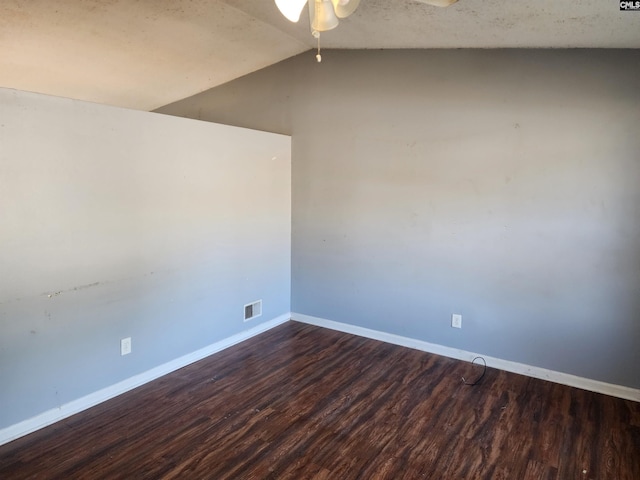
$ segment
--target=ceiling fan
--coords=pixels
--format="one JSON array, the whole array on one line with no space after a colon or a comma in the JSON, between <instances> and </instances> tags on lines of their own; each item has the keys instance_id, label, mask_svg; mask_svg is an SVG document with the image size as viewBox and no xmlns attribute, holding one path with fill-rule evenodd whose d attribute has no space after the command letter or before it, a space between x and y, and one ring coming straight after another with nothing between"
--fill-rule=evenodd
<instances>
[{"instance_id":1,"label":"ceiling fan","mask_svg":"<svg viewBox=\"0 0 640 480\"><path fill-rule=\"evenodd\" d=\"M310 26L312 34L318 41L318 52L316 56L317 61L321 63L320 46L320 32L328 31L337 27L339 23L339 18L345 18L353 14L359 5L360 0L275 0L276 5L282 14L290 21L296 23L299 19L305 4L308 3L309 11ZM417 2L439 7L448 7L459 0L413 0Z\"/></svg>"}]
</instances>

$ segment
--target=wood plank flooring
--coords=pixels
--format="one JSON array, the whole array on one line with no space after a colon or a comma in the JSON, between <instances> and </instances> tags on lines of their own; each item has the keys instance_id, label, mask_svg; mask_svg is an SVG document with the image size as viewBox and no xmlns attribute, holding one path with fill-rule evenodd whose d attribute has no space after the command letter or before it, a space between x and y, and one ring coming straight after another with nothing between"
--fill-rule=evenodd
<instances>
[{"instance_id":1,"label":"wood plank flooring","mask_svg":"<svg viewBox=\"0 0 640 480\"><path fill-rule=\"evenodd\" d=\"M290 321L259 336L0 448L0 479L43 478L122 479L332 479L515 479L548 480L589 479L640 480L640 404L491 369L478 386L464 386L459 377L473 378L482 368L447 358Z\"/></svg>"}]
</instances>

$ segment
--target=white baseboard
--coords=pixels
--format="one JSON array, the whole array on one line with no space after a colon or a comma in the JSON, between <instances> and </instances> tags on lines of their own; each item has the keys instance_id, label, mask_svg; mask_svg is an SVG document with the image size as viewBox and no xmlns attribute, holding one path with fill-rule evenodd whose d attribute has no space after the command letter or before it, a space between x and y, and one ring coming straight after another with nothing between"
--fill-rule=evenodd
<instances>
[{"instance_id":1,"label":"white baseboard","mask_svg":"<svg viewBox=\"0 0 640 480\"><path fill-rule=\"evenodd\" d=\"M485 359L487 366L515 373L524 375L590 391L630 400L640 402L640 389L606 383L565 373L528 365L444 346L406 337L325 319L297 313L291 313L291 319L297 321L394 344L465 361L472 361L473 357L481 356Z\"/></svg>"},{"instance_id":2,"label":"white baseboard","mask_svg":"<svg viewBox=\"0 0 640 480\"><path fill-rule=\"evenodd\" d=\"M52 409L28 419L0 430L0 445L4 444L80 412L181 368L273 328L290 320L292 314L286 313L269 321L259 324L252 328L239 333L142 373L63 405L59 408Z\"/></svg>"},{"instance_id":3,"label":"white baseboard","mask_svg":"<svg viewBox=\"0 0 640 480\"><path fill-rule=\"evenodd\" d=\"M49 410L36 416L0 430L0 446L87 409L174 371L257 335L288 321L293 320L360 336L461 360L470 361L477 356L482 356L490 367L612 396L640 402L640 389L616 385L537 367L483 355L384 332L297 313L287 313L179 358L63 405L59 408Z\"/></svg>"}]
</instances>

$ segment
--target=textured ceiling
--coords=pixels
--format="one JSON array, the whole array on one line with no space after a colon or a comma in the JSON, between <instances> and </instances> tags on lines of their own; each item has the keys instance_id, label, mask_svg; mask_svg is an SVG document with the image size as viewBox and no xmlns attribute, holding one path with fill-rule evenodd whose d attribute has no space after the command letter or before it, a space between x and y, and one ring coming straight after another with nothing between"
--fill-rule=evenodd
<instances>
[{"instance_id":1,"label":"textured ceiling","mask_svg":"<svg viewBox=\"0 0 640 480\"><path fill-rule=\"evenodd\" d=\"M290 23L280 15L272 0L1 0L0 5L0 86L49 94L144 110L151 110L257 70L314 47L316 41L310 36L306 9L298 25ZM323 48L575 48L640 48L640 12L620 12L616 0L561 1L557 0L461 0L445 10L412 0L362 0L359 9L335 30L322 34Z\"/></svg>"}]
</instances>

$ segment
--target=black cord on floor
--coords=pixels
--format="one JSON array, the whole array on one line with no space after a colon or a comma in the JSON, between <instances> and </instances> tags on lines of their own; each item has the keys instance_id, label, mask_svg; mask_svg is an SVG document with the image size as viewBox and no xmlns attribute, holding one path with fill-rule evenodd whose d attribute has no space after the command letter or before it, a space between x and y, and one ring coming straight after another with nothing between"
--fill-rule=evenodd
<instances>
[{"instance_id":1,"label":"black cord on floor","mask_svg":"<svg viewBox=\"0 0 640 480\"><path fill-rule=\"evenodd\" d=\"M473 386L477 385L482 379L485 375L487 367L485 359L482 357L478 356L473 359L471 363L472 365L475 364L476 359L477 360L482 360L483 364L483 371L479 378L478 378L473 382L468 382L464 377L460 377L462 378L462 382L466 385Z\"/></svg>"}]
</instances>

